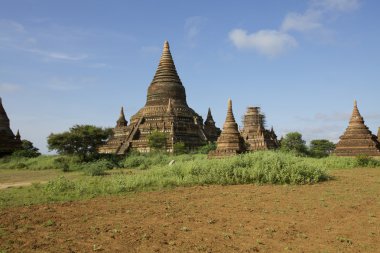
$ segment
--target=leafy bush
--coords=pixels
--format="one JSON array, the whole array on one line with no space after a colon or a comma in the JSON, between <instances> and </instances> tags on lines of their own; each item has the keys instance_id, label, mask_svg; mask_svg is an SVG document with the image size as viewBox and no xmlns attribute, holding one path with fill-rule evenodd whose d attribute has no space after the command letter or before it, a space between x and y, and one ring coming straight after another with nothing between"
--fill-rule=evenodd
<instances>
[{"instance_id":1,"label":"leafy bush","mask_svg":"<svg viewBox=\"0 0 380 253\"><path fill-rule=\"evenodd\" d=\"M104 160L99 160L95 162L87 163L81 165L85 174L91 176L99 176L107 174L105 172L105 171L111 169L113 169L115 165L113 162L106 160L102 159Z\"/></svg>"},{"instance_id":2,"label":"leafy bush","mask_svg":"<svg viewBox=\"0 0 380 253\"><path fill-rule=\"evenodd\" d=\"M362 154L355 157L356 165L356 166L361 167L375 167L380 166L380 161L376 160L371 157L367 155Z\"/></svg>"},{"instance_id":3,"label":"leafy bush","mask_svg":"<svg viewBox=\"0 0 380 253\"><path fill-rule=\"evenodd\" d=\"M198 148L198 153L203 154L207 154L211 151L216 149L217 147L216 143L215 142L211 142L207 144Z\"/></svg>"},{"instance_id":4,"label":"leafy bush","mask_svg":"<svg viewBox=\"0 0 380 253\"><path fill-rule=\"evenodd\" d=\"M22 142L21 149L17 150L11 154L13 155L11 156L18 157L30 157L28 158L37 157L41 155L41 154L39 151L39 149L33 146L33 143L27 140L22 140Z\"/></svg>"}]
</instances>

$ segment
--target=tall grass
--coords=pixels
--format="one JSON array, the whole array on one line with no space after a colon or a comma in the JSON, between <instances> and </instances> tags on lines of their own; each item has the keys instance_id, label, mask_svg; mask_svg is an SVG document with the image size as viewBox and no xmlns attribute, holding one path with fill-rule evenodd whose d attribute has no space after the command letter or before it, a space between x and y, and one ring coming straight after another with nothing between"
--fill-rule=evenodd
<instances>
[{"instance_id":1,"label":"tall grass","mask_svg":"<svg viewBox=\"0 0 380 253\"><path fill-rule=\"evenodd\" d=\"M24 169L37 170L56 169L57 167L56 163L55 165L55 160L59 157L56 155L43 155L41 156L32 158L22 157L17 157L11 156L5 157L0 159L0 169Z\"/></svg>"},{"instance_id":2,"label":"tall grass","mask_svg":"<svg viewBox=\"0 0 380 253\"><path fill-rule=\"evenodd\" d=\"M115 161L107 160L101 160L89 163L78 163L73 157L45 156L28 159L11 160L1 163L6 158L0 159L0 168L19 168L21 163L26 165L22 168L35 169L45 169L59 167L61 163L70 165L70 170L81 170L90 176L98 175L98 177L82 177L71 180L64 177L57 178L44 185L35 184L34 186L20 189L9 189L0 191L0 206L4 206L66 200L82 199L100 195L119 194L130 192L184 186L219 184L220 185L245 184L311 184L323 181L329 178L327 171L334 169L365 167L380 167L380 161L365 157L352 158L346 157L329 157L320 159L304 157L298 157L293 154L269 151L263 151L222 159L209 160L206 155L197 154L173 156L161 153L144 155L140 154L133 154L122 160ZM129 168L128 173L118 170L106 175L105 171L117 167ZM170 160L175 160L174 164L169 165Z\"/></svg>"},{"instance_id":3,"label":"tall grass","mask_svg":"<svg viewBox=\"0 0 380 253\"><path fill-rule=\"evenodd\" d=\"M6 206L24 203L36 203L87 198L100 195L119 194L130 192L167 188L179 186L188 186L218 184L222 185L243 184L309 184L327 180L328 176L325 170L314 165L309 164L292 155L273 152L259 152L218 160L209 160L204 156L180 156L172 166L166 165L154 165L148 170L133 174L126 174L122 173L99 177L89 177L84 179L72 180L62 177L51 181L44 185L37 185L23 189L12 189L0 192L0 205Z\"/></svg>"}]
</instances>

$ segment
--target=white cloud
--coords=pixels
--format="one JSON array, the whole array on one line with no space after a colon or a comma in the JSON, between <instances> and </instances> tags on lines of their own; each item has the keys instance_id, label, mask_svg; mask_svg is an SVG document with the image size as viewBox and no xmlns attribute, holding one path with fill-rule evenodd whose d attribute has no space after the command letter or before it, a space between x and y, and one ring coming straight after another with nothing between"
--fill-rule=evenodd
<instances>
[{"instance_id":1,"label":"white cloud","mask_svg":"<svg viewBox=\"0 0 380 253\"><path fill-rule=\"evenodd\" d=\"M0 20L0 28L3 30L10 30L16 32L23 32L25 31L25 27L21 24L17 22L10 20Z\"/></svg>"},{"instance_id":2,"label":"white cloud","mask_svg":"<svg viewBox=\"0 0 380 253\"><path fill-rule=\"evenodd\" d=\"M185 33L186 39L190 45L191 46L195 46L197 42L197 39L199 35L201 30L201 26L205 19L199 16L193 16L195 17L190 17L186 19L185 24Z\"/></svg>"},{"instance_id":3,"label":"white cloud","mask_svg":"<svg viewBox=\"0 0 380 253\"><path fill-rule=\"evenodd\" d=\"M303 32L312 30L317 29L322 27L322 24L320 23L321 13L320 11L312 10L308 10L303 14L295 13L291 13L287 14L282 23L281 28L282 31L296 31Z\"/></svg>"},{"instance_id":4,"label":"white cloud","mask_svg":"<svg viewBox=\"0 0 380 253\"><path fill-rule=\"evenodd\" d=\"M280 31L274 30L261 30L255 33L250 34L246 31L241 29L234 29L229 34L229 38L238 49L254 49L263 54L272 57L282 53L289 49L297 46L297 42L293 37L286 33Z\"/></svg>"},{"instance_id":5,"label":"white cloud","mask_svg":"<svg viewBox=\"0 0 380 253\"><path fill-rule=\"evenodd\" d=\"M21 49L28 52L33 53L35 53L46 57L51 59L60 60L73 61L77 61L82 60L88 58L88 55L83 54L71 55L66 53L56 52L51 52L38 49L33 49L19 48Z\"/></svg>"},{"instance_id":6,"label":"white cloud","mask_svg":"<svg viewBox=\"0 0 380 253\"><path fill-rule=\"evenodd\" d=\"M319 36L321 41L331 41L331 38L327 38L332 35L324 26L325 20L327 20L329 16L337 12L345 12L355 10L360 7L360 0L310 0L308 8L302 13L291 12L285 16L279 28L270 30L266 29L262 29L249 34L247 31L240 29L233 29L229 34L229 38L238 49L247 48L253 48L261 53L272 57L298 45L297 40L290 34L294 31L304 33L314 31L318 31Z\"/></svg>"},{"instance_id":7,"label":"white cloud","mask_svg":"<svg viewBox=\"0 0 380 253\"><path fill-rule=\"evenodd\" d=\"M0 92L15 92L21 90L21 86L16 84L10 83L0 83Z\"/></svg>"},{"instance_id":8,"label":"white cloud","mask_svg":"<svg viewBox=\"0 0 380 253\"><path fill-rule=\"evenodd\" d=\"M315 8L320 8L326 11L352 11L358 9L360 5L360 0L313 0L311 5Z\"/></svg>"}]
</instances>

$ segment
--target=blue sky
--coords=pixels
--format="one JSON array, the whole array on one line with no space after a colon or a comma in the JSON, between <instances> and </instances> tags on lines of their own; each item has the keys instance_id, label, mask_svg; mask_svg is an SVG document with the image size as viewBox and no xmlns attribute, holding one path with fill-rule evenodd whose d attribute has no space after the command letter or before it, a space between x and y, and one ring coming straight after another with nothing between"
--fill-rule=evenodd
<instances>
[{"instance_id":1,"label":"blue sky","mask_svg":"<svg viewBox=\"0 0 380 253\"><path fill-rule=\"evenodd\" d=\"M292 131L300 131L306 140L325 138L336 141L346 128L353 105L353 100L357 98L359 108L370 129L375 133L380 125L379 97L380 91L380 20L379 16L380 2L376 0L331 0L199 1L131 1L69 0L61 1L39 0L0 0L0 96L11 120L11 126L14 131L20 130L22 137L31 140L42 152L47 152L46 138L49 134L64 131L75 124L93 124L99 126L114 126L121 106L125 107L126 117L130 117L145 104L146 92L157 66L164 40L169 41L178 72L186 89L188 104L205 118L209 106L219 127L224 123L228 97L233 100L234 113L239 125L247 106L260 106L267 117L267 127L273 126L279 136Z\"/></svg>"}]
</instances>

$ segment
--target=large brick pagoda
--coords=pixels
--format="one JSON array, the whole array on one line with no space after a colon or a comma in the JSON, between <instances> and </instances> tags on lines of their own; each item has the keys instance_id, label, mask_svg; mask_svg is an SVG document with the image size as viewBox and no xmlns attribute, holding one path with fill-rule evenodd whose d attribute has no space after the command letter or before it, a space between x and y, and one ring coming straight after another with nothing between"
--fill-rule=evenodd
<instances>
[{"instance_id":1,"label":"large brick pagoda","mask_svg":"<svg viewBox=\"0 0 380 253\"><path fill-rule=\"evenodd\" d=\"M338 156L352 156L361 155L380 156L380 144L378 140L378 136L372 134L372 133L365 124L364 120L359 111L357 106L357 102L355 100L353 111L347 128L343 135L340 137L340 141L337 143L336 148L333 153Z\"/></svg>"},{"instance_id":2,"label":"large brick pagoda","mask_svg":"<svg viewBox=\"0 0 380 253\"><path fill-rule=\"evenodd\" d=\"M18 130L16 135L15 136L10 127L10 121L4 108L2 104L2 100L0 97L0 157L6 155L10 154L21 147L21 138Z\"/></svg>"},{"instance_id":3,"label":"large brick pagoda","mask_svg":"<svg viewBox=\"0 0 380 253\"><path fill-rule=\"evenodd\" d=\"M205 127L201 116L187 105L185 89L177 73L175 65L169 47L169 43L165 41L161 58L154 77L148 89L146 103L136 114L131 117L129 125L125 118L123 108L113 134L107 143L99 148L100 153L124 154L131 150L136 150L142 152L149 152L148 137L153 131L157 131L165 133L167 137L166 148L168 152L172 152L175 142L183 142L187 148L194 149L215 139L215 133L219 133L213 121L210 113Z\"/></svg>"}]
</instances>

